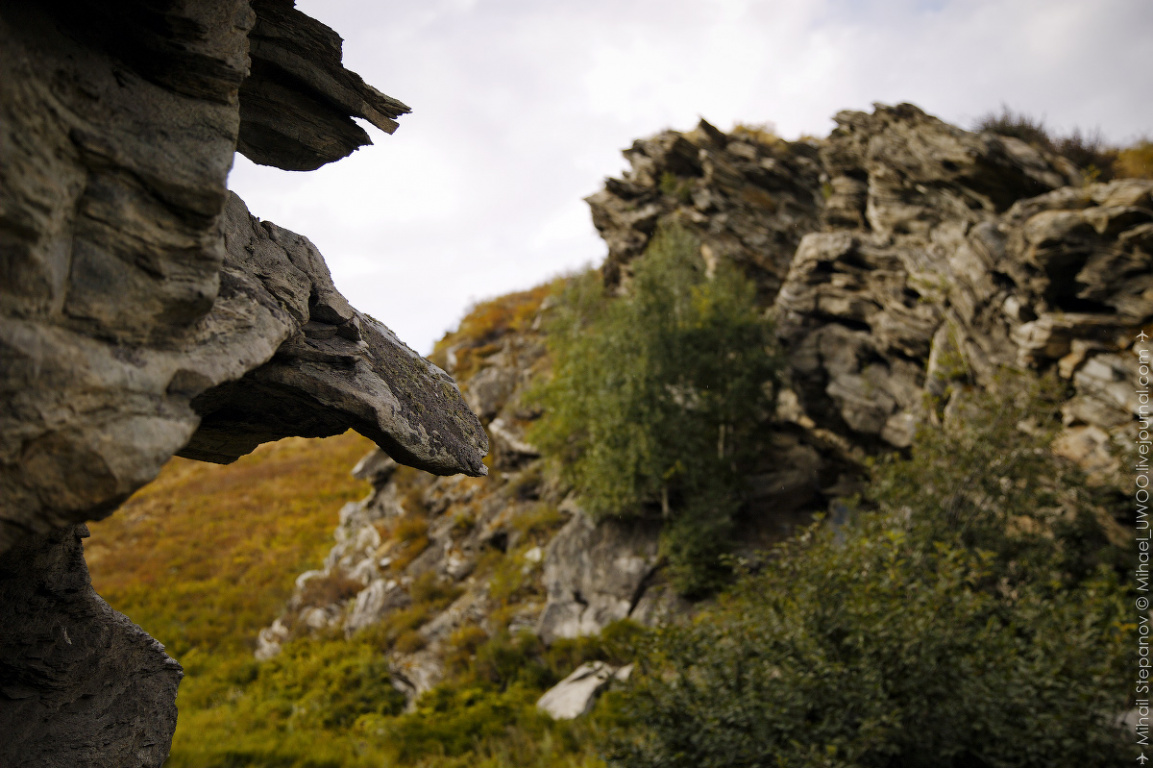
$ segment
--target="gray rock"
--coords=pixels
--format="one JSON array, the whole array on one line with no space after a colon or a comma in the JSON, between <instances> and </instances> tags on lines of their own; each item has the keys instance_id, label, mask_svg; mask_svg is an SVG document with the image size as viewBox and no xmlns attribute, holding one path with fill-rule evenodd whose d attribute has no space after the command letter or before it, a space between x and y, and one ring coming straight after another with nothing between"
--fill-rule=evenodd
<instances>
[{"instance_id":1,"label":"gray rock","mask_svg":"<svg viewBox=\"0 0 1153 768\"><path fill-rule=\"evenodd\" d=\"M224 230L228 253L222 275L222 293L229 289L252 303L281 310L278 317L291 332L269 360L238 378L198 394L191 405L201 417L200 426L180 455L211 461L231 461L262 443L292 435L317 437L339 434L351 427L373 439L394 459L438 474L486 474L482 459L488 448L486 435L450 377L406 346L384 325L352 309L334 287L324 262L308 239L251 216L234 194L225 211ZM219 337L224 329L212 328Z\"/></svg>"},{"instance_id":2,"label":"gray rock","mask_svg":"<svg viewBox=\"0 0 1153 768\"><path fill-rule=\"evenodd\" d=\"M182 669L159 644L126 617L112 609L92 590L80 540L89 534L83 525L23 540L0 556L0 604L3 608L0 639L0 764L14 768L56 766L141 768L160 765L167 756L177 716L174 700Z\"/></svg>"},{"instance_id":3,"label":"gray rock","mask_svg":"<svg viewBox=\"0 0 1153 768\"><path fill-rule=\"evenodd\" d=\"M536 707L556 720L573 719L589 713L592 709L598 696L615 681L623 682L631 675L632 665L619 668L615 668L601 661L593 661L583 664L562 681L547 691L536 703Z\"/></svg>"},{"instance_id":4,"label":"gray rock","mask_svg":"<svg viewBox=\"0 0 1153 768\"><path fill-rule=\"evenodd\" d=\"M372 140L351 118L363 118L390 135L397 127L396 118L411 111L407 106L364 83L358 75L341 66L342 41L335 31L294 8L294 0L251 0L257 18L249 36L250 71L240 90L240 127L237 149L255 162L295 171L310 170L344 157Z\"/></svg>"},{"instance_id":5,"label":"gray rock","mask_svg":"<svg viewBox=\"0 0 1153 768\"><path fill-rule=\"evenodd\" d=\"M506 354L489 358L486 365L470 378L465 397L471 409L486 423L495 417L515 389L518 382L518 370Z\"/></svg>"},{"instance_id":6,"label":"gray rock","mask_svg":"<svg viewBox=\"0 0 1153 768\"><path fill-rule=\"evenodd\" d=\"M647 582L657 567L659 524L649 521L629 521L605 520L596 525L586 514L578 512L554 537L545 550L543 580L549 598L536 627L538 635L548 644L556 639L595 634L612 622L629 616L642 596Z\"/></svg>"},{"instance_id":7,"label":"gray rock","mask_svg":"<svg viewBox=\"0 0 1153 768\"><path fill-rule=\"evenodd\" d=\"M281 652L283 644L291 638L291 633L288 627L280 617L268 627L261 629L257 638L257 647L253 656L259 661L265 661L274 657Z\"/></svg>"},{"instance_id":8,"label":"gray rock","mask_svg":"<svg viewBox=\"0 0 1153 768\"><path fill-rule=\"evenodd\" d=\"M395 580L386 580L382 578L373 581L357 595L352 611L344 624L345 633L349 635L378 622L391 611L411 605L411 601L406 591L402 589Z\"/></svg>"},{"instance_id":9,"label":"gray rock","mask_svg":"<svg viewBox=\"0 0 1153 768\"><path fill-rule=\"evenodd\" d=\"M371 452L361 459L353 469L351 474L358 479L364 480L375 486L384 486L392 476L398 465L393 459L381 450L377 449Z\"/></svg>"},{"instance_id":10,"label":"gray rock","mask_svg":"<svg viewBox=\"0 0 1153 768\"><path fill-rule=\"evenodd\" d=\"M53 18L50 6L6 8L1 22L3 79L16 85L0 101L0 146L5 147L0 201L7 276L0 287L0 552L22 533L38 533L107 514L177 452L198 458L227 462L265 441L292 434L323 435L359 427L399 459L433 471L482 473L486 438L449 378L398 341L386 327L354 311L335 290L320 256L306 239L252 217L224 187L238 129L237 90L245 70L246 30L252 19L243 2L221 0L189 9L189 19L172 18L170 35L193 34L192 42L155 40L145 28L115 29L116 13L97 10L86 31L60 29L78 20ZM140 44L151 50L187 47L192 60L154 63L137 75L108 53L112 34L142 34Z\"/></svg>"},{"instance_id":11,"label":"gray rock","mask_svg":"<svg viewBox=\"0 0 1153 768\"><path fill-rule=\"evenodd\" d=\"M608 285L627 282L630 262L644 251L660 219L676 220L692 229L712 253L748 268L763 295L770 298L779 288L801 236L820 227L819 163L816 149L805 142L756 143L732 140L702 119L696 130L685 134L668 130L652 138L635 141L623 154L632 168L620 179L608 179L605 189L587 198L594 223L610 250L603 268Z\"/></svg>"},{"instance_id":12,"label":"gray rock","mask_svg":"<svg viewBox=\"0 0 1153 768\"><path fill-rule=\"evenodd\" d=\"M535 458L540 456L540 452L532 445L524 441L522 431L500 417L489 423L488 430L492 437L492 444L504 460L510 457L520 457Z\"/></svg>"}]
</instances>

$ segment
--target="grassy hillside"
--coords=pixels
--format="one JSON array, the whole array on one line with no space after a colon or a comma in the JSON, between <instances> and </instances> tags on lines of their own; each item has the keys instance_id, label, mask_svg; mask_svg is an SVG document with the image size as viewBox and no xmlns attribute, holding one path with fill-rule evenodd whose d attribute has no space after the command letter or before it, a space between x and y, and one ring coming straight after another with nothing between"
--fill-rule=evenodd
<instances>
[{"instance_id":1,"label":"grassy hillside","mask_svg":"<svg viewBox=\"0 0 1153 768\"><path fill-rule=\"evenodd\" d=\"M275 618L291 591L296 573L319 564L331 546L331 536L342 504L365 495L368 485L351 477L348 470L372 447L370 442L352 432L325 440L288 439L262 447L231 465L223 466L173 458L154 483L142 489L109 519L91 525L92 537L86 543L86 555L97 592L167 646L168 651L195 673L201 654L252 650L256 632Z\"/></svg>"},{"instance_id":2,"label":"grassy hillside","mask_svg":"<svg viewBox=\"0 0 1153 768\"><path fill-rule=\"evenodd\" d=\"M448 681L423 700L417 712L403 714L404 697L391 686L387 656L398 628L389 624L350 639L322 634L292 641L276 659L261 663L252 658L257 632L277 618L299 572L319 567L332 545L340 507L367 494L368 485L351 477L348 470L372 447L368 441L352 433L324 440L290 439L267 445L227 467L176 459L110 519L93 525L86 549L95 588L107 601L159 639L187 671L178 696L179 719L168 767L276 766L310 768L395 764L421 766L599 766L588 736L597 723L556 723L536 711L534 704L542 692L586 658L612 656L598 640L570 641L545 649L535 638L463 633L456 640L461 656Z\"/></svg>"},{"instance_id":3,"label":"grassy hillside","mask_svg":"<svg viewBox=\"0 0 1153 768\"><path fill-rule=\"evenodd\" d=\"M352 432L324 440L289 439L264 446L228 467L173 458L154 483L141 490L110 519L90 525L92 536L85 544L94 587L106 600L156 637L187 669L178 700L180 714L172 763L178 763L181 751L204 739L198 715L220 697L230 695L236 674L249 674L257 632L277 617L298 573L318 566L330 548L341 505L366 494L368 485L351 477L348 470L372 447L370 442Z\"/></svg>"}]
</instances>

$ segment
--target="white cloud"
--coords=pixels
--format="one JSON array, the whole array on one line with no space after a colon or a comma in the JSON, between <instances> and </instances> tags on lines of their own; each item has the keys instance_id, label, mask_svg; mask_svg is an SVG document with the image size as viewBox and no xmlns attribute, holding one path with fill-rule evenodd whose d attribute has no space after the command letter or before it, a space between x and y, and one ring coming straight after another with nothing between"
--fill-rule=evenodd
<instances>
[{"instance_id":1,"label":"white cloud","mask_svg":"<svg viewBox=\"0 0 1153 768\"><path fill-rule=\"evenodd\" d=\"M855 0L666 0L551 2L524 0L436 0L420 3L368 3L349 0L301 0L300 8L336 29L345 39L345 62L370 83L414 107L392 137L370 130L376 144L315 172L298 174L257 167L239 158L230 182L256 214L311 237L325 255L338 286L355 305L390 324L411 345L425 353L473 301L521 289L604 255L582 199L625 166L618 150L665 127L690 129L699 115L726 129L736 122L774 122L783 135L827 134L835 111L868 108L872 102L912 101L944 119L964 124L1004 103L1042 117L1059 130L1098 127L1112 140L1127 140L1153 129L1153 5L1143 0L906 0L862 2Z\"/></svg>"}]
</instances>

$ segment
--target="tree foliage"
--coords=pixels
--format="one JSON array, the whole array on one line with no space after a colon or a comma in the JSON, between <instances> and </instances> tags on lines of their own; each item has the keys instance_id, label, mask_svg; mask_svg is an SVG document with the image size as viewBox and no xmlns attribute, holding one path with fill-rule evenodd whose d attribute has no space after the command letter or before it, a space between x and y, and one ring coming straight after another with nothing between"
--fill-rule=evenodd
<instances>
[{"instance_id":1,"label":"tree foliage","mask_svg":"<svg viewBox=\"0 0 1153 768\"><path fill-rule=\"evenodd\" d=\"M988 399L970 410L972 422L925 435L910 459L879 463L868 491L876 508L858 511L846 525L816 525L799 539L781 546L760 573L746 575L721 606L687 626L665 628L646 649L632 687L618 703L624 725L609 746L610 766L693 766L1016 767L1061 765L1106 766L1136 757L1115 721L1126 703L1127 671L1134 669L1135 633L1117 571L1101 562L1107 543L1087 506L1082 479L1046 451L1047 432L1014 404Z\"/></svg>"},{"instance_id":2,"label":"tree foliage","mask_svg":"<svg viewBox=\"0 0 1153 768\"><path fill-rule=\"evenodd\" d=\"M713 582L733 515L739 505L738 472L756 428L770 408L776 362L770 351L770 328L755 304L755 286L732 266L722 262L709 276L696 240L681 228L667 227L659 231L642 257L636 260L629 292L618 298L608 297L595 272L571 280L552 312L548 338L553 364L552 376L537 394L545 411L530 438L558 461L589 512L595 516L634 516L659 506L667 521L666 547L685 592L703 591Z\"/></svg>"}]
</instances>

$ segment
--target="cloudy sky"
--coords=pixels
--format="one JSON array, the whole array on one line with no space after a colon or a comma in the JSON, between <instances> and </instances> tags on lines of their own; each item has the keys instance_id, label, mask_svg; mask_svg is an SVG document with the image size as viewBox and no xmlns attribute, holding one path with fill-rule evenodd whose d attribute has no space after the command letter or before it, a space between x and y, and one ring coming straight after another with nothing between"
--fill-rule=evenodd
<instances>
[{"instance_id":1,"label":"cloudy sky","mask_svg":"<svg viewBox=\"0 0 1153 768\"><path fill-rule=\"evenodd\" d=\"M626 166L618 150L663 128L690 129L701 116L726 131L736 122L773 123L781 136L828 135L836 111L907 101L962 127L1003 104L1045 120L1055 132L1097 128L1108 140L1122 143L1153 134L1153 1L1136 0L450 0L371 2L366 0L298 0L297 6L344 36L344 63L375 86L412 107L392 137L368 127L375 144L314 172L296 173L258 167L238 155L229 185L245 199L254 214L311 237L325 256L338 286L354 305L389 325L422 354L476 301L532 286L559 273L602 259L605 253L582 199Z\"/></svg>"}]
</instances>

